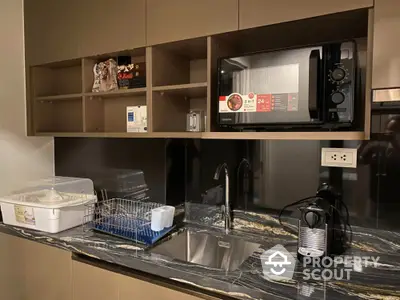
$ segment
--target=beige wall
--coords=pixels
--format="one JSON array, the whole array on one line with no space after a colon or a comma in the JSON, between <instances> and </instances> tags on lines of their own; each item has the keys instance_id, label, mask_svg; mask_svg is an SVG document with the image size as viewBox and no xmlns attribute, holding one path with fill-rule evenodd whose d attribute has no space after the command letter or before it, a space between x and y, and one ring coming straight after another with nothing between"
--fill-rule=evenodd
<instances>
[{"instance_id":1,"label":"beige wall","mask_svg":"<svg viewBox=\"0 0 400 300\"><path fill-rule=\"evenodd\" d=\"M52 138L48 138L26 137L25 79L24 56L23 19L23 0L1 0L0 5L0 64L1 68L0 75L0 195L8 193L12 190L20 187L28 180L42 177L52 175L54 171L54 144Z\"/></svg>"}]
</instances>

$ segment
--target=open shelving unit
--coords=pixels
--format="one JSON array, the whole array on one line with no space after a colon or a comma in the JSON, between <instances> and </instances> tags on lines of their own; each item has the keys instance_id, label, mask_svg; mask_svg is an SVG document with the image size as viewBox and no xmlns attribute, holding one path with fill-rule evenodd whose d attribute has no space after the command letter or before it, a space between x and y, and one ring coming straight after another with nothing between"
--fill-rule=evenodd
<instances>
[{"instance_id":1,"label":"open shelving unit","mask_svg":"<svg viewBox=\"0 0 400 300\"><path fill-rule=\"evenodd\" d=\"M29 132L37 136L80 137L149 138L182 138L229 139L340 140L361 140L369 138L370 95L371 87L370 72L366 73L365 122L364 131L345 132L221 132L216 124L217 108L217 65L218 58L261 50L278 49L293 46L292 43L303 43L322 42L342 38L355 38L362 37L369 40L365 50L367 71L371 66L372 30L369 19L361 12L325 16L324 22L316 18L298 23L286 23L169 43L88 57L40 66L29 67L28 104L32 122L28 122L32 127ZM93 78L93 68L95 63L120 56L130 56L133 63L146 62L146 87L119 90L110 92L92 92ZM126 106L147 105L148 133L128 133L126 123ZM205 132L186 132L186 115L191 110L204 110ZM306 31L310 27L317 28L319 35ZM290 32L290 35L282 35L281 32ZM348 27L353 23L357 25Z\"/></svg>"},{"instance_id":2,"label":"open shelving unit","mask_svg":"<svg viewBox=\"0 0 400 300\"><path fill-rule=\"evenodd\" d=\"M209 57L207 49L207 37L195 39L155 46L151 48L152 66L151 70L152 116L152 127L153 133L171 132L182 133L186 136L198 136L198 133L186 132L186 114L192 109L198 109L203 110L205 114L205 118L204 122L207 122L207 98L209 85L207 68Z\"/></svg>"}]
</instances>

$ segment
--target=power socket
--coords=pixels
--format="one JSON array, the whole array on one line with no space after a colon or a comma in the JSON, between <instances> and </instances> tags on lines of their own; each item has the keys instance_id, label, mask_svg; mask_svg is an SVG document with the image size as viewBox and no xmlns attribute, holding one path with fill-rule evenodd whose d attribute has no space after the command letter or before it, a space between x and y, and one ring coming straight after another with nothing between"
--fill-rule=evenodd
<instances>
[{"instance_id":1,"label":"power socket","mask_svg":"<svg viewBox=\"0 0 400 300\"><path fill-rule=\"evenodd\" d=\"M322 148L321 153L321 166L332 167L338 167L357 168L357 149L349 148Z\"/></svg>"}]
</instances>

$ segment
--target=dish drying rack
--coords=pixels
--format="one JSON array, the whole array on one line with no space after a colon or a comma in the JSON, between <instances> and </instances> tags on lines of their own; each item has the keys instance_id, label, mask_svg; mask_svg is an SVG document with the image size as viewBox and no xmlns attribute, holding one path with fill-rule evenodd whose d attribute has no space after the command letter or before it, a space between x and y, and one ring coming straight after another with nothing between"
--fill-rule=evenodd
<instances>
[{"instance_id":1,"label":"dish drying rack","mask_svg":"<svg viewBox=\"0 0 400 300\"><path fill-rule=\"evenodd\" d=\"M91 229L122 238L137 242L148 246L153 244L172 230L174 226L164 229L158 232L151 230L151 211L156 208L164 206L158 203L138 201L127 199L114 198L114 199L105 200L93 205L87 205L84 220L84 227L87 231Z\"/></svg>"}]
</instances>

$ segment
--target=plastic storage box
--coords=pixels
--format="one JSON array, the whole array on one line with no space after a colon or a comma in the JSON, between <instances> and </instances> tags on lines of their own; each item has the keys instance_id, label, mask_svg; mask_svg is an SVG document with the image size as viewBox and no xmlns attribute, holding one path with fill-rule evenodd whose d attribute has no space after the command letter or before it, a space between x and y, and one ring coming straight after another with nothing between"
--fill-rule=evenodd
<instances>
[{"instance_id":1,"label":"plastic storage box","mask_svg":"<svg viewBox=\"0 0 400 300\"><path fill-rule=\"evenodd\" d=\"M15 192L11 195L0 198L0 202L3 218L3 222L6 224L34 229L51 233L56 233L82 224L84 219L85 209L91 203L97 202L97 197L95 196L93 183L90 179L63 177L52 177L30 183L25 189Z\"/></svg>"}]
</instances>

